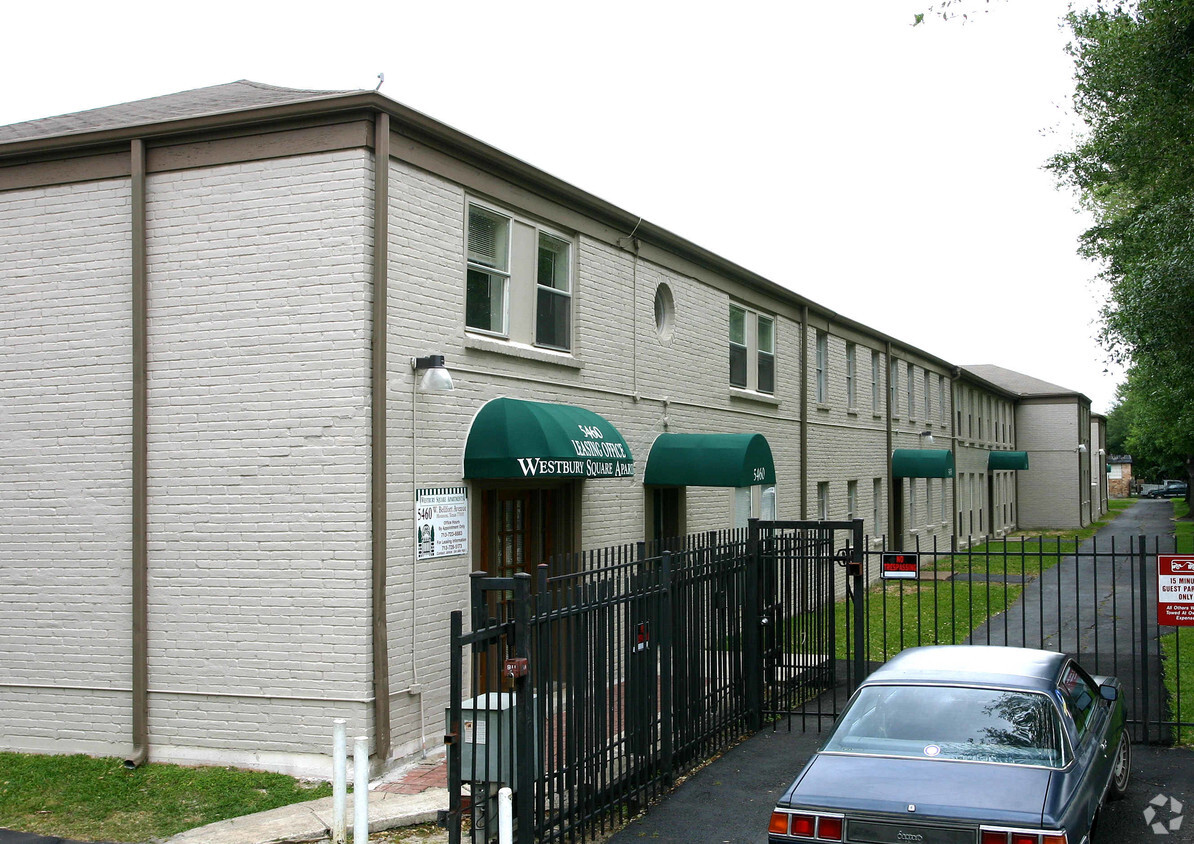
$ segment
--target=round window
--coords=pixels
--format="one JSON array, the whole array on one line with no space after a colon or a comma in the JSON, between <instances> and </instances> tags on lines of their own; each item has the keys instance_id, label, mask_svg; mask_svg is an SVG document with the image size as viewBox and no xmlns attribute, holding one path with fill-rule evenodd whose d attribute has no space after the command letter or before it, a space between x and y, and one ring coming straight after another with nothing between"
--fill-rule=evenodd
<instances>
[{"instance_id":1,"label":"round window","mask_svg":"<svg viewBox=\"0 0 1194 844\"><path fill-rule=\"evenodd\" d=\"M667 284L661 283L656 290L654 302L654 311L656 328L660 339L667 343L671 338L674 324L675 312L674 298L670 288Z\"/></svg>"}]
</instances>

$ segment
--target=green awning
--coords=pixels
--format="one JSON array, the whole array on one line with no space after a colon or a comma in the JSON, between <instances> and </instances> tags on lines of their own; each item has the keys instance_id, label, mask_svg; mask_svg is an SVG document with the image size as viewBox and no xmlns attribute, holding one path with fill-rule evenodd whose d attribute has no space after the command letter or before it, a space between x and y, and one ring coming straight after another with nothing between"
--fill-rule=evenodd
<instances>
[{"instance_id":1,"label":"green awning","mask_svg":"<svg viewBox=\"0 0 1194 844\"><path fill-rule=\"evenodd\" d=\"M569 477L581 478L630 477L634 476L634 461L630 450L621 434L608 420L587 409L568 405L499 398L486 403L478 413L469 431L464 454L464 477L470 479L550 478Z\"/></svg>"},{"instance_id":2,"label":"green awning","mask_svg":"<svg viewBox=\"0 0 1194 844\"><path fill-rule=\"evenodd\" d=\"M988 469L992 471L1009 470L1025 470L1029 469L1028 453L1024 451L991 451L989 454Z\"/></svg>"},{"instance_id":3,"label":"green awning","mask_svg":"<svg viewBox=\"0 0 1194 844\"><path fill-rule=\"evenodd\" d=\"M644 484L663 486L745 487L756 485L774 485L775 471L771 450L765 437L760 434L682 434L666 433L658 436L652 447L644 474Z\"/></svg>"},{"instance_id":4,"label":"green awning","mask_svg":"<svg viewBox=\"0 0 1194 844\"><path fill-rule=\"evenodd\" d=\"M951 450L941 449L895 449L892 456L892 476L896 478L952 478L955 474L954 456Z\"/></svg>"}]
</instances>

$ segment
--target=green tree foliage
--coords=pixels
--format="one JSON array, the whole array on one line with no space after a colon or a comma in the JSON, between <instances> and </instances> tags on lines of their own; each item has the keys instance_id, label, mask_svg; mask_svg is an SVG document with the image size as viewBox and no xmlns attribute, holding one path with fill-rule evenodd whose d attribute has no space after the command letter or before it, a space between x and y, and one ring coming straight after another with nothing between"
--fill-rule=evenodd
<instances>
[{"instance_id":1,"label":"green tree foliage","mask_svg":"<svg viewBox=\"0 0 1194 844\"><path fill-rule=\"evenodd\" d=\"M1100 262L1111 293L1102 311L1101 339L1112 358L1131 367L1126 399L1131 402L1132 420L1127 440L1132 456L1147 452L1161 466L1176 461L1194 467L1194 419L1186 408L1194 408L1194 0L1140 0L1134 3L1102 3L1067 16L1074 38L1069 48L1076 67L1075 109L1088 130L1072 149L1056 156L1049 165L1063 184L1075 190L1096 221L1082 237L1082 253Z\"/></svg>"}]
</instances>

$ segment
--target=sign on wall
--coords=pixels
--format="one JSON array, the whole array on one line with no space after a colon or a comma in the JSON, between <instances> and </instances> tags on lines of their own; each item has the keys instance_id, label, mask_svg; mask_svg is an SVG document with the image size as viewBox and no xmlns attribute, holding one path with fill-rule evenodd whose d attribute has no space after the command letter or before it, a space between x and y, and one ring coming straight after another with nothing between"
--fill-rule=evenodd
<instances>
[{"instance_id":1,"label":"sign on wall","mask_svg":"<svg viewBox=\"0 0 1194 844\"><path fill-rule=\"evenodd\" d=\"M464 555L468 553L468 511L467 488L462 486L416 489L416 532L417 560Z\"/></svg>"},{"instance_id":2,"label":"sign on wall","mask_svg":"<svg viewBox=\"0 0 1194 844\"><path fill-rule=\"evenodd\" d=\"M1164 626L1194 626L1194 555L1158 555L1158 624Z\"/></svg>"}]
</instances>

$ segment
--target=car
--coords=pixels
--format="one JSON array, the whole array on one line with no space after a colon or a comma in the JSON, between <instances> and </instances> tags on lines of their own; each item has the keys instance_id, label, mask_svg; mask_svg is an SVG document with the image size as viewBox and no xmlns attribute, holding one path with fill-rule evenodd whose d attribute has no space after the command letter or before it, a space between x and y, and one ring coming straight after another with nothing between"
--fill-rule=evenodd
<instances>
[{"instance_id":1,"label":"car","mask_svg":"<svg viewBox=\"0 0 1194 844\"><path fill-rule=\"evenodd\" d=\"M1169 482L1158 487L1143 493L1142 497L1151 498L1187 498L1188 488L1187 482Z\"/></svg>"},{"instance_id":2,"label":"car","mask_svg":"<svg viewBox=\"0 0 1194 844\"><path fill-rule=\"evenodd\" d=\"M1131 746L1120 683L1115 677L1092 677L1073 658L1061 653L1013 647L954 645L910 648L897 655L861 682L823 744L778 801L770 818L769 844L822 841L945 844L1086 844L1105 801L1122 797L1129 786Z\"/></svg>"}]
</instances>

